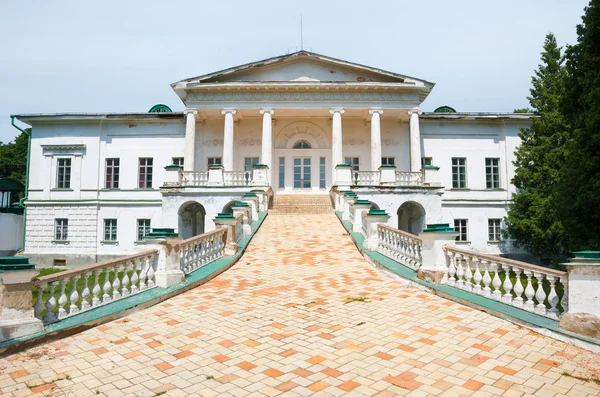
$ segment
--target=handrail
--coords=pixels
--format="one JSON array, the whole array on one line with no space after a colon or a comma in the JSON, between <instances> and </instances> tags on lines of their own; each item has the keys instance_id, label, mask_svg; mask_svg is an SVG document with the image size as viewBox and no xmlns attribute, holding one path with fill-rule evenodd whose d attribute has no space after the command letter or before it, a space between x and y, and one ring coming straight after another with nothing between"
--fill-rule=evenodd
<instances>
[{"instance_id":1,"label":"handrail","mask_svg":"<svg viewBox=\"0 0 600 397\"><path fill-rule=\"evenodd\" d=\"M423 243L422 239L415 235L384 224L378 224L378 244L377 251L382 254L409 267L414 270L418 270L422 265L422 249Z\"/></svg>"},{"instance_id":2,"label":"handrail","mask_svg":"<svg viewBox=\"0 0 600 397\"><path fill-rule=\"evenodd\" d=\"M395 228L386 224L378 224L378 227L391 230L392 231L400 234L418 241L422 243L422 239L417 235Z\"/></svg>"},{"instance_id":3,"label":"handrail","mask_svg":"<svg viewBox=\"0 0 600 397\"><path fill-rule=\"evenodd\" d=\"M174 247L179 247L195 242L196 240L200 240L206 237L211 236L214 234L221 234L226 230L221 228L217 228L217 229L195 236L189 238L185 240L181 241L174 245Z\"/></svg>"}]
</instances>

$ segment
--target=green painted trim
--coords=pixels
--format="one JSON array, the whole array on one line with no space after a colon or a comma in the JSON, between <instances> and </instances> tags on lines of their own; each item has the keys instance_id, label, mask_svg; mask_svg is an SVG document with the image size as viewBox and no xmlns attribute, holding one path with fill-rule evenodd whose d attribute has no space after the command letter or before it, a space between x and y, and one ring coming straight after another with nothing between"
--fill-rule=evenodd
<instances>
[{"instance_id":1,"label":"green painted trim","mask_svg":"<svg viewBox=\"0 0 600 397\"><path fill-rule=\"evenodd\" d=\"M352 224L348 221L342 220L342 212L336 211L336 215L355 243L360 252L367 256L380 265L390 271L404 278L421 285L431 290L436 294L458 303L469 302L483 310L488 309L519 321L536 326L545 328L562 335L581 340L594 345L600 345L600 341L566 331L560 328L558 321L530 312L456 288L446 285L435 285L423 280L417 278L417 272L412 269L377 252L364 249L364 237L359 233L352 232Z\"/></svg>"},{"instance_id":2,"label":"green painted trim","mask_svg":"<svg viewBox=\"0 0 600 397\"><path fill-rule=\"evenodd\" d=\"M427 224L426 229L421 233L455 233L455 230L448 224Z\"/></svg>"},{"instance_id":3,"label":"green painted trim","mask_svg":"<svg viewBox=\"0 0 600 397\"><path fill-rule=\"evenodd\" d=\"M151 232L144 236L144 240L152 239L169 238L178 238L179 236L177 232L176 234L174 228L152 228Z\"/></svg>"},{"instance_id":4,"label":"green painted trim","mask_svg":"<svg viewBox=\"0 0 600 397\"><path fill-rule=\"evenodd\" d=\"M230 213L218 213L214 220L231 220L235 219L233 215Z\"/></svg>"},{"instance_id":5,"label":"green painted trim","mask_svg":"<svg viewBox=\"0 0 600 397\"><path fill-rule=\"evenodd\" d=\"M449 106L445 105L444 105L437 108L432 112L435 113L457 113L455 109Z\"/></svg>"},{"instance_id":6,"label":"green painted trim","mask_svg":"<svg viewBox=\"0 0 600 397\"><path fill-rule=\"evenodd\" d=\"M148 112L149 113L172 113L172 112L171 108L166 105L162 104L157 104L153 106L152 107Z\"/></svg>"},{"instance_id":7,"label":"green painted trim","mask_svg":"<svg viewBox=\"0 0 600 397\"><path fill-rule=\"evenodd\" d=\"M253 164L252 167L254 169L268 169L269 167L265 164Z\"/></svg>"},{"instance_id":8,"label":"green painted trim","mask_svg":"<svg viewBox=\"0 0 600 397\"><path fill-rule=\"evenodd\" d=\"M255 193L249 192L248 193L244 193L243 198L256 198L258 197Z\"/></svg>"},{"instance_id":9,"label":"green painted trim","mask_svg":"<svg viewBox=\"0 0 600 397\"><path fill-rule=\"evenodd\" d=\"M25 209L20 207L9 207L5 208L0 208L0 213L14 214L17 215L23 215Z\"/></svg>"},{"instance_id":10,"label":"green painted trim","mask_svg":"<svg viewBox=\"0 0 600 397\"><path fill-rule=\"evenodd\" d=\"M395 169L398 168L394 165L382 165L377 169L381 170L382 168L384 169L386 168L391 169L391 168Z\"/></svg>"},{"instance_id":11,"label":"green painted trim","mask_svg":"<svg viewBox=\"0 0 600 397\"><path fill-rule=\"evenodd\" d=\"M370 216L388 216L387 212L385 210L377 209L370 209L367 215Z\"/></svg>"},{"instance_id":12,"label":"green painted trim","mask_svg":"<svg viewBox=\"0 0 600 397\"><path fill-rule=\"evenodd\" d=\"M586 250L582 251L574 251L573 254L575 254L575 258L572 259L575 259L579 258L588 259L600 259L600 251Z\"/></svg>"},{"instance_id":13,"label":"green painted trim","mask_svg":"<svg viewBox=\"0 0 600 397\"><path fill-rule=\"evenodd\" d=\"M249 207L249 204L245 202L240 201L236 201L233 206L233 208L238 207Z\"/></svg>"},{"instance_id":14,"label":"green painted trim","mask_svg":"<svg viewBox=\"0 0 600 397\"><path fill-rule=\"evenodd\" d=\"M183 167L180 166L175 164L171 164L164 167L165 170L170 171L178 170Z\"/></svg>"},{"instance_id":15,"label":"green painted trim","mask_svg":"<svg viewBox=\"0 0 600 397\"><path fill-rule=\"evenodd\" d=\"M80 203L86 203L95 204L105 202L149 202L162 203L162 200L152 199L141 199L137 200L131 199L102 199L98 200L94 199L86 200L70 200L67 199L63 200L28 200L28 204L51 203L60 203L64 202L73 203L79 202Z\"/></svg>"},{"instance_id":16,"label":"green painted trim","mask_svg":"<svg viewBox=\"0 0 600 397\"><path fill-rule=\"evenodd\" d=\"M187 275L184 281L168 288L155 287L149 290L98 307L67 318L46 326L45 331L25 337L17 338L8 341L0 342L0 356L5 356L7 348L14 347L10 353L31 347L32 343L43 343L46 337L51 337L60 332L68 332L74 328L78 331L96 326L115 319L114 314L123 313L116 318L128 315L135 307L147 308L204 283L205 280L209 280L227 269L237 262L244 253L253 236L260 227L268 214L267 212L259 212L259 219L251 223L252 234L241 238L237 243L241 249L233 256L223 257L204 266ZM110 315L114 317L103 320Z\"/></svg>"},{"instance_id":17,"label":"green painted trim","mask_svg":"<svg viewBox=\"0 0 600 397\"><path fill-rule=\"evenodd\" d=\"M439 166L429 165L425 165L424 164L423 169L427 169L438 170L441 168Z\"/></svg>"},{"instance_id":18,"label":"green painted trim","mask_svg":"<svg viewBox=\"0 0 600 397\"><path fill-rule=\"evenodd\" d=\"M355 207L357 205L367 205L371 206L373 204L368 200L364 199L360 199L354 202Z\"/></svg>"},{"instance_id":19,"label":"green painted trim","mask_svg":"<svg viewBox=\"0 0 600 397\"><path fill-rule=\"evenodd\" d=\"M342 164L337 164L335 167L335 169L342 168L351 168L351 165L345 164L346 163Z\"/></svg>"},{"instance_id":20,"label":"green painted trim","mask_svg":"<svg viewBox=\"0 0 600 397\"><path fill-rule=\"evenodd\" d=\"M11 121L11 125L18 130L27 135L28 139L28 144L26 166L26 174L25 191L24 196L19 202L19 206L24 209L23 216L24 216L23 220L22 241L22 246L21 250L25 250L26 229L27 223L27 212L24 203L28 198L29 188L30 161L31 145L31 141L32 137L31 133L33 126L30 131L25 130L16 125L14 121L16 116L14 115L10 115Z\"/></svg>"}]
</instances>

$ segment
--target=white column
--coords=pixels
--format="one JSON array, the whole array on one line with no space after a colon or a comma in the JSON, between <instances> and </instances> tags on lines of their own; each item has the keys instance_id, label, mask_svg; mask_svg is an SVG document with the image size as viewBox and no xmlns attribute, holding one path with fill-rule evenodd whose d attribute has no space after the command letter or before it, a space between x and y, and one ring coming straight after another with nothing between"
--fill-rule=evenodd
<instances>
[{"instance_id":1,"label":"white column","mask_svg":"<svg viewBox=\"0 0 600 397\"><path fill-rule=\"evenodd\" d=\"M185 138L184 161L184 171L195 171L195 156L196 148L195 144L196 126L196 120L197 110L185 110L184 113L186 116L186 131Z\"/></svg>"},{"instance_id":2,"label":"white column","mask_svg":"<svg viewBox=\"0 0 600 397\"><path fill-rule=\"evenodd\" d=\"M422 112L417 108L411 109L408 113L410 116L410 172L419 172L421 169L421 142L420 137L419 116Z\"/></svg>"},{"instance_id":3,"label":"white column","mask_svg":"<svg viewBox=\"0 0 600 397\"><path fill-rule=\"evenodd\" d=\"M269 167L267 171L269 183L272 183L272 117L275 112L271 109L261 109L260 112L263 116L262 133L261 158L260 160L262 164L266 165Z\"/></svg>"},{"instance_id":4,"label":"white column","mask_svg":"<svg viewBox=\"0 0 600 397\"><path fill-rule=\"evenodd\" d=\"M224 171L233 171L233 160L234 138L234 116L237 112L233 109L224 109L221 113L225 116L224 127L224 139L222 160L224 169Z\"/></svg>"},{"instance_id":5,"label":"white column","mask_svg":"<svg viewBox=\"0 0 600 397\"><path fill-rule=\"evenodd\" d=\"M384 111L380 109L370 109L369 113L371 116L371 171L377 171L381 165L381 155L382 151L381 146L381 133L380 116Z\"/></svg>"},{"instance_id":6,"label":"white column","mask_svg":"<svg viewBox=\"0 0 600 397\"><path fill-rule=\"evenodd\" d=\"M344 114L344 110L339 108L335 108L330 110L330 114L333 116L332 121L332 169L333 181L335 181L336 174L335 171L335 167L339 164L343 164L344 160L343 155L343 147L342 128L342 124L341 115Z\"/></svg>"}]
</instances>

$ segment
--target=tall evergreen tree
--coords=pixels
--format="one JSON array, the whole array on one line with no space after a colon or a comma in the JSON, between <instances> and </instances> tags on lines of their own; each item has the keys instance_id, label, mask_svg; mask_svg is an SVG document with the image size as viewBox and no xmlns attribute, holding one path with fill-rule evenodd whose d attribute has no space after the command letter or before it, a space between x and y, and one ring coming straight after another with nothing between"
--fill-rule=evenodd
<instances>
[{"instance_id":1,"label":"tall evergreen tree","mask_svg":"<svg viewBox=\"0 0 600 397\"><path fill-rule=\"evenodd\" d=\"M28 140L28 136L24 133L22 133L15 138L14 142L4 144L0 141L0 178L8 177L19 181L25 184L27 162Z\"/></svg>"},{"instance_id":2,"label":"tall evergreen tree","mask_svg":"<svg viewBox=\"0 0 600 397\"><path fill-rule=\"evenodd\" d=\"M568 153L564 166L561 171L561 182L558 201L559 215L566 230L573 239L573 249L600 249L600 0L591 0L582 18L583 23L577 26L577 44L566 48L566 63L565 94L562 100L563 117L568 124L571 137L568 145Z\"/></svg>"},{"instance_id":3,"label":"tall evergreen tree","mask_svg":"<svg viewBox=\"0 0 600 397\"><path fill-rule=\"evenodd\" d=\"M559 183L559 169L564 160L564 144L566 137L560 106L563 91L564 69L562 56L554 35L550 33L546 37L541 58L542 62L532 78L532 87L528 99L535 115L530 128L522 129L519 135L522 143L515 153L516 157L515 163L516 171L512 181L520 193L513 196L513 202L510 206L507 219L507 231L516 246L521 247L538 256L545 262L561 259L566 252L567 236L561 223L556 216L555 186Z\"/></svg>"}]
</instances>

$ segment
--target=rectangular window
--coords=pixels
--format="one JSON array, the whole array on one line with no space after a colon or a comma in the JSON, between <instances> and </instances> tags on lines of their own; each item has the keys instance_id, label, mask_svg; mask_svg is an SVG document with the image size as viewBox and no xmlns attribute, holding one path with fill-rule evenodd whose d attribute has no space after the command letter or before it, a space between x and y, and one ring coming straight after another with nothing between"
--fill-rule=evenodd
<instances>
[{"instance_id":1,"label":"rectangular window","mask_svg":"<svg viewBox=\"0 0 600 397\"><path fill-rule=\"evenodd\" d=\"M466 177L466 158L452 158L452 188L467 188Z\"/></svg>"},{"instance_id":2,"label":"rectangular window","mask_svg":"<svg viewBox=\"0 0 600 397\"><path fill-rule=\"evenodd\" d=\"M432 165L433 164L432 159L432 157L422 157L421 160L421 164L422 168L427 165L428 166Z\"/></svg>"},{"instance_id":3,"label":"rectangular window","mask_svg":"<svg viewBox=\"0 0 600 397\"><path fill-rule=\"evenodd\" d=\"M138 219L137 222L137 240L135 241L143 241L145 236L151 232L151 220L149 219Z\"/></svg>"},{"instance_id":4,"label":"rectangular window","mask_svg":"<svg viewBox=\"0 0 600 397\"><path fill-rule=\"evenodd\" d=\"M319 184L319 188L321 189L325 189L326 187L326 158L324 157L320 157L320 167L319 171L320 173Z\"/></svg>"},{"instance_id":5,"label":"rectangular window","mask_svg":"<svg viewBox=\"0 0 600 397\"><path fill-rule=\"evenodd\" d=\"M71 158L59 158L57 164L57 188L62 189L70 189L71 167Z\"/></svg>"},{"instance_id":6,"label":"rectangular window","mask_svg":"<svg viewBox=\"0 0 600 397\"><path fill-rule=\"evenodd\" d=\"M213 165L222 165L222 158L220 157L208 157L207 159L207 163L208 167L212 166Z\"/></svg>"},{"instance_id":7,"label":"rectangular window","mask_svg":"<svg viewBox=\"0 0 600 397\"><path fill-rule=\"evenodd\" d=\"M382 157L381 162L382 165L388 165L395 166L395 158L393 157Z\"/></svg>"},{"instance_id":8,"label":"rectangular window","mask_svg":"<svg viewBox=\"0 0 600 397\"><path fill-rule=\"evenodd\" d=\"M455 219L454 222L454 227L456 232L458 232L458 236L456 237L456 241L468 241L468 237L467 230L468 220L466 219Z\"/></svg>"},{"instance_id":9,"label":"rectangular window","mask_svg":"<svg viewBox=\"0 0 600 397\"><path fill-rule=\"evenodd\" d=\"M182 157L174 157L173 156L171 165L177 165L181 167L185 166L184 165L184 158Z\"/></svg>"},{"instance_id":10,"label":"rectangular window","mask_svg":"<svg viewBox=\"0 0 600 397\"><path fill-rule=\"evenodd\" d=\"M119 189L119 175L120 159L106 159L105 176L105 188L110 189Z\"/></svg>"},{"instance_id":11,"label":"rectangular window","mask_svg":"<svg viewBox=\"0 0 600 397\"><path fill-rule=\"evenodd\" d=\"M486 172L486 187L489 189L496 189L500 188L500 174L499 165L500 159L496 158L485 158Z\"/></svg>"},{"instance_id":12,"label":"rectangular window","mask_svg":"<svg viewBox=\"0 0 600 397\"><path fill-rule=\"evenodd\" d=\"M352 171L359 171L359 157L345 157L345 164L349 165L352 167Z\"/></svg>"},{"instance_id":13,"label":"rectangular window","mask_svg":"<svg viewBox=\"0 0 600 397\"><path fill-rule=\"evenodd\" d=\"M285 157L279 157L279 188L285 188Z\"/></svg>"},{"instance_id":14,"label":"rectangular window","mask_svg":"<svg viewBox=\"0 0 600 397\"><path fill-rule=\"evenodd\" d=\"M497 242L501 240L501 219L488 219L488 241L493 242Z\"/></svg>"},{"instance_id":15,"label":"rectangular window","mask_svg":"<svg viewBox=\"0 0 600 397\"><path fill-rule=\"evenodd\" d=\"M139 158L139 169L138 188L152 188L153 166L153 158Z\"/></svg>"},{"instance_id":16,"label":"rectangular window","mask_svg":"<svg viewBox=\"0 0 600 397\"><path fill-rule=\"evenodd\" d=\"M68 219L62 218L59 218L55 219L55 240L58 241L67 241L68 239Z\"/></svg>"},{"instance_id":17,"label":"rectangular window","mask_svg":"<svg viewBox=\"0 0 600 397\"><path fill-rule=\"evenodd\" d=\"M117 219L104 219L104 241L117 241Z\"/></svg>"},{"instance_id":18,"label":"rectangular window","mask_svg":"<svg viewBox=\"0 0 600 397\"><path fill-rule=\"evenodd\" d=\"M252 166L259 163L259 157L247 157L245 158L244 159L244 171L249 172L253 171L252 170Z\"/></svg>"}]
</instances>

